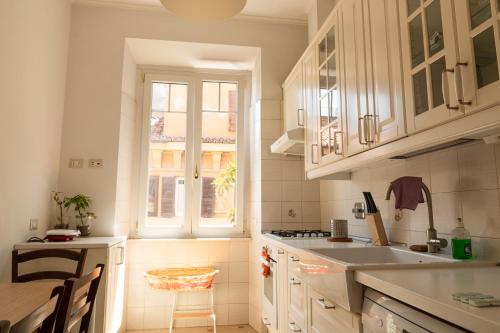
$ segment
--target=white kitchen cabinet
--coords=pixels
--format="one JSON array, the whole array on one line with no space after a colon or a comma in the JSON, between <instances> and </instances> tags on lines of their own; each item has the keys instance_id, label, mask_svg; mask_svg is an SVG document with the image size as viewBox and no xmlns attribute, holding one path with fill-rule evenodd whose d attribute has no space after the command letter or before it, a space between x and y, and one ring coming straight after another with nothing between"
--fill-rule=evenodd
<instances>
[{"instance_id":1,"label":"white kitchen cabinet","mask_svg":"<svg viewBox=\"0 0 500 333\"><path fill-rule=\"evenodd\" d=\"M496 0L461 0L454 2L456 13L456 23L459 48L459 55L454 69L457 77L459 96L467 113L484 109L500 104L500 85L498 59L500 55L500 34L499 30L500 10L500 3Z\"/></svg>"},{"instance_id":2,"label":"white kitchen cabinet","mask_svg":"<svg viewBox=\"0 0 500 333\"><path fill-rule=\"evenodd\" d=\"M318 79L317 51L316 47L309 47L303 57L302 63L303 67L304 99L305 126L304 141L304 152L305 170L306 172L318 166L319 162L319 127L318 100L319 94Z\"/></svg>"},{"instance_id":3,"label":"white kitchen cabinet","mask_svg":"<svg viewBox=\"0 0 500 333\"><path fill-rule=\"evenodd\" d=\"M394 0L385 0L377 1L363 0L364 6L364 17L366 32L366 38L365 51L367 59L367 75L369 84L368 93L368 107L369 111L365 123L372 126L368 127L372 132L368 134L371 147L389 142L406 135L403 82L399 20L399 14L398 7L394 5Z\"/></svg>"},{"instance_id":4,"label":"white kitchen cabinet","mask_svg":"<svg viewBox=\"0 0 500 333\"><path fill-rule=\"evenodd\" d=\"M306 327L307 323L306 286L303 281L296 276L292 273L288 273L287 290L287 303L288 311L289 315L293 317L295 324L301 327Z\"/></svg>"},{"instance_id":5,"label":"white kitchen cabinet","mask_svg":"<svg viewBox=\"0 0 500 333\"><path fill-rule=\"evenodd\" d=\"M342 159L345 154L346 123L344 114L342 109L341 92L341 51L339 21L338 13L336 10L329 18L327 28L322 37L316 42L318 67L318 90L317 94L318 98L316 127L318 128L319 152L319 165L324 165Z\"/></svg>"},{"instance_id":6,"label":"white kitchen cabinet","mask_svg":"<svg viewBox=\"0 0 500 333\"><path fill-rule=\"evenodd\" d=\"M98 264L104 264L105 268L100 283L97 295L93 316L93 323L89 332L102 333L112 333L123 332L125 328L123 321L124 301L125 287L124 289L125 277L126 242L123 238L115 237L90 237L88 238L80 238L74 241L68 242L46 243L21 243L15 244L14 248L20 251L25 251L41 249L61 248L75 250L88 249L87 256L84 268L84 273L88 273ZM22 273L39 270L59 270L72 271L76 268L73 263L63 259L53 258L31 264L27 264L20 267Z\"/></svg>"},{"instance_id":7,"label":"white kitchen cabinet","mask_svg":"<svg viewBox=\"0 0 500 333\"><path fill-rule=\"evenodd\" d=\"M300 324L297 320L293 315L289 315L287 324L286 331L284 332L291 333L307 333L307 329L306 328L307 326Z\"/></svg>"},{"instance_id":8,"label":"white kitchen cabinet","mask_svg":"<svg viewBox=\"0 0 500 333\"><path fill-rule=\"evenodd\" d=\"M343 0L340 4L340 25L341 31L340 35L341 65L342 86L341 89L342 108L345 114L346 120L346 146L348 155L356 154L366 149L372 140L369 135L369 128L373 122L373 115L368 115L368 107L369 103L368 96L367 67L365 50L366 30L364 17L363 13L365 9L362 0Z\"/></svg>"},{"instance_id":9,"label":"white kitchen cabinet","mask_svg":"<svg viewBox=\"0 0 500 333\"><path fill-rule=\"evenodd\" d=\"M417 132L447 122L464 115L464 106L459 104L455 90L454 67L458 60L457 55L457 44L455 36L455 18L452 0L430 0L426 1L414 0L400 0L400 16L402 35L402 50L405 81L407 126L409 132Z\"/></svg>"},{"instance_id":10,"label":"white kitchen cabinet","mask_svg":"<svg viewBox=\"0 0 500 333\"><path fill-rule=\"evenodd\" d=\"M284 129L285 132L296 128L304 126L304 99L303 76L303 72L302 63L299 62L294 68L283 84L283 103Z\"/></svg>"},{"instance_id":11,"label":"white kitchen cabinet","mask_svg":"<svg viewBox=\"0 0 500 333\"><path fill-rule=\"evenodd\" d=\"M325 298L325 297L311 288L309 288L308 306L309 324L309 333L322 333L331 332L354 333L361 333L362 331L361 319L359 315L353 313L345 310L334 302Z\"/></svg>"}]
</instances>

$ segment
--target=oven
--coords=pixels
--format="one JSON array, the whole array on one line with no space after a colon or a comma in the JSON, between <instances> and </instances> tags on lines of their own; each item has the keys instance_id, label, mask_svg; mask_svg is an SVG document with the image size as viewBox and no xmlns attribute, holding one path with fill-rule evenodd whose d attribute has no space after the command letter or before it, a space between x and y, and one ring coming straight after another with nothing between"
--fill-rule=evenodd
<instances>
[{"instance_id":1,"label":"oven","mask_svg":"<svg viewBox=\"0 0 500 333\"><path fill-rule=\"evenodd\" d=\"M277 251L270 246L264 246L262 250L263 287L262 304L262 321L264 328L263 332L273 333L278 332L278 306L279 302L278 297L278 264ZM266 271L266 265L268 268Z\"/></svg>"}]
</instances>

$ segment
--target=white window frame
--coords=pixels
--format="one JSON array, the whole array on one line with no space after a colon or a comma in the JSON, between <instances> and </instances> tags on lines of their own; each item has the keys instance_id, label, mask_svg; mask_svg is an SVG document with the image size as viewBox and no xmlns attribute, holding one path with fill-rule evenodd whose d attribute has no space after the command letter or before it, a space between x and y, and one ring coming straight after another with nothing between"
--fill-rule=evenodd
<instances>
[{"instance_id":1,"label":"white window frame","mask_svg":"<svg viewBox=\"0 0 500 333\"><path fill-rule=\"evenodd\" d=\"M139 92L142 97L139 174L138 213L137 236L145 238L171 238L222 237L244 237L245 229L244 217L245 213L245 187L246 173L245 162L247 158L248 136L247 124L249 100L249 72L231 71L218 72L210 71L190 71L184 72L155 70L143 72L143 80L139 86ZM151 90L153 82L188 83L188 94L186 124L186 144L185 197L184 225L180 226L159 225L155 226L147 225L147 212L149 177L149 152L150 134ZM194 174L196 168L201 172L202 93L202 81L236 82L238 86L237 135L236 151L237 151L236 213L234 224L225 226L201 226L201 199L193 199L201 197L202 175L195 180Z\"/></svg>"}]
</instances>

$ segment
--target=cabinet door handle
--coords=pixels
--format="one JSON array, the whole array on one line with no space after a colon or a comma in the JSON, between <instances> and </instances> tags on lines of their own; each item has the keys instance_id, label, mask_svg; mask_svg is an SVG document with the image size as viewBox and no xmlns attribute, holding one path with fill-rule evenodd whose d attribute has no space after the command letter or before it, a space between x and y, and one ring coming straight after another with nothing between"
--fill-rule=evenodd
<instances>
[{"instance_id":1,"label":"cabinet door handle","mask_svg":"<svg viewBox=\"0 0 500 333\"><path fill-rule=\"evenodd\" d=\"M117 248L120 249L120 258L119 262L116 263L117 267L118 265L122 265L124 264L125 254L125 248L122 246Z\"/></svg>"},{"instance_id":2,"label":"cabinet door handle","mask_svg":"<svg viewBox=\"0 0 500 333\"><path fill-rule=\"evenodd\" d=\"M295 323L296 322L290 322L289 324L289 328L291 332L298 333L300 333L302 330L300 328L296 328Z\"/></svg>"},{"instance_id":3,"label":"cabinet door handle","mask_svg":"<svg viewBox=\"0 0 500 333\"><path fill-rule=\"evenodd\" d=\"M301 261L300 260L300 259L294 256L291 256L290 259L290 261L295 262Z\"/></svg>"},{"instance_id":4,"label":"cabinet door handle","mask_svg":"<svg viewBox=\"0 0 500 333\"><path fill-rule=\"evenodd\" d=\"M278 249L278 254L283 254L286 253L282 250Z\"/></svg>"},{"instance_id":5,"label":"cabinet door handle","mask_svg":"<svg viewBox=\"0 0 500 333\"><path fill-rule=\"evenodd\" d=\"M298 110L297 108L297 125L300 126L304 126L304 110L303 108L299 108Z\"/></svg>"},{"instance_id":6,"label":"cabinet door handle","mask_svg":"<svg viewBox=\"0 0 500 333\"><path fill-rule=\"evenodd\" d=\"M343 148L343 142L342 138L343 138L342 134L344 134L340 131L336 131L338 132L334 132L334 151L335 155L343 156L342 148L339 153L339 146L342 146ZM339 145L339 140L337 140L337 136L340 134L341 135L340 138L340 143Z\"/></svg>"},{"instance_id":7,"label":"cabinet door handle","mask_svg":"<svg viewBox=\"0 0 500 333\"><path fill-rule=\"evenodd\" d=\"M268 320L268 318L263 318L262 321L265 326L271 326L271 324Z\"/></svg>"},{"instance_id":8,"label":"cabinet door handle","mask_svg":"<svg viewBox=\"0 0 500 333\"><path fill-rule=\"evenodd\" d=\"M448 73L455 73L454 69L444 69L442 72L442 91L444 103L448 110L458 110L459 106L458 105L454 106L450 106L449 86L448 77Z\"/></svg>"},{"instance_id":9,"label":"cabinet door handle","mask_svg":"<svg viewBox=\"0 0 500 333\"><path fill-rule=\"evenodd\" d=\"M299 281L297 281L293 278L290 278L290 283L293 285L300 285L303 284Z\"/></svg>"},{"instance_id":10,"label":"cabinet door handle","mask_svg":"<svg viewBox=\"0 0 500 333\"><path fill-rule=\"evenodd\" d=\"M314 164L319 164L318 159L318 144L311 144L311 163Z\"/></svg>"},{"instance_id":11,"label":"cabinet door handle","mask_svg":"<svg viewBox=\"0 0 500 333\"><path fill-rule=\"evenodd\" d=\"M375 138L377 130L376 129L376 116L368 114L364 116L365 128L365 141L370 144L375 142Z\"/></svg>"},{"instance_id":12,"label":"cabinet door handle","mask_svg":"<svg viewBox=\"0 0 500 333\"><path fill-rule=\"evenodd\" d=\"M317 299L316 302L324 309L335 309L335 305L327 305L324 298L319 298L321 299Z\"/></svg>"},{"instance_id":13,"label":"cabinet door handle","mask_svg":"<svg viewBox=\"0 0 500 333\"><path fill-rule=\"evenodd\" d=\"M359 118L358 119L358 138L359 144L364 145L368 145L368 142L366 142L366 136L365 121L365 117L361 117Z\"/></svg>"},{"instance_id":14,"label":"cabinet door handle","mask_svg":"<svg viewBox=\"0 0 500 333\"><path fill-rule=\"evenodd\" d=\"M468 66L468 62L457 62L455 66L454 71L455 87L458 103L462 105L470 105L473 103L470 101L464 101L463 81L462 80L462 69L460 68Z\"/></svg>"}]
</instances>

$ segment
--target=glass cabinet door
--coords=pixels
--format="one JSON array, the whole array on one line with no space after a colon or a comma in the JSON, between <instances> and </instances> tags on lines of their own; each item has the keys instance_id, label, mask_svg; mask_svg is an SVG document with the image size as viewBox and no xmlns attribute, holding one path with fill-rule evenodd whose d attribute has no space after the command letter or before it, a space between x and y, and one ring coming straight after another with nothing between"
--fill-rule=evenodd
<instances>
[{"instance_id":1,"label":"glass cabinet door","mask_svg":"<svg viewBox=\"0 0 500 333\"><path fill-rule=\"evenodd\" d=\"M407 92L407 119L410 132L421 130L449 120L454 117L461 116L464 108L459 105L454 89L453 68L456 62L456 42L454 38L453 12L451 0L401 0L402 4L401 19L403 26L403 52L405 71L405 80Z\"/></svg>"},{"instance_id":2,"label":"glass cabinet door","mask_svg":"<svg viewBox=\"0 0 500 333\"><path fill-rule=\"evenodd\" d=\"M460 60L457 65L459 75L459 96L468 112L475 109L500 103L500 79L498 62L499 52L499 30L498 26L500 21L500 0L462 0L456 2L457 24Z\"/></svg>"},{"instance_id":3,"label":"glass cabinet door","mask_svg":"<svg viewBox=\"0 0 500 333\"><path fill-rule=\"evenodd\" d=\"M318 54L319 94L319 149L320 161L327 156L343 156L342 117L340 108L338 68L337 33L337 26L333 25L318 45Z\"/></svg>"}]
</instances>

